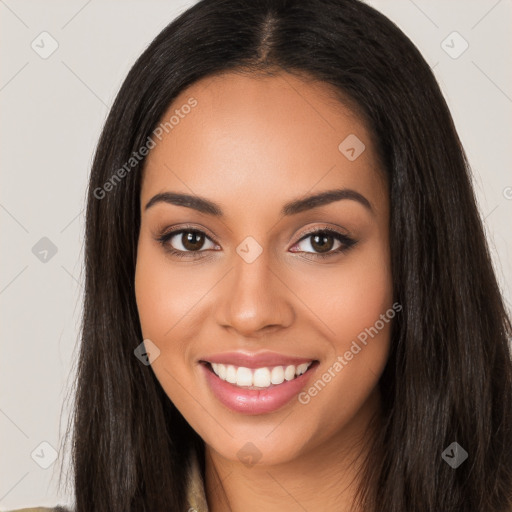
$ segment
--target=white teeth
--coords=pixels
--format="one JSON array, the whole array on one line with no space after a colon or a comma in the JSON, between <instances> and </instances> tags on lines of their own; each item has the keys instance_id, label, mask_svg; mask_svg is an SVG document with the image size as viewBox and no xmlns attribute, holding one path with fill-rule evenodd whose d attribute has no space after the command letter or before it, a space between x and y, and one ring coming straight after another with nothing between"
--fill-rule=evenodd
<instances>
[{"instance_id":1,"label":"white teeth","mask_svg":"<svg viewBox=\"0 0 512 512\"><path fill-rule=\"evenodd\" d=\"M296 375L298 376L304 374L307 369L309 365L306 363L305 363L298 366L297 369Z\"/></svg>"},{"instance_id":2,"label":"white teeth","mask_svg":"<svg viewBox=\"0 0 512 512\"><path fill-rule=\"evenodd\" d=\"M259 368L254 371L253 378L253 382L254 386L259 387L263 387L261 388L268 387L271 383L271 376L270 372L268 368Z\"/></svg>"},{"instance_id":3,"label":"white teeth","mask_svg":"<svg viewBox=\"0 0 512 512\"><path fill-rule=\"evenodd\" d=\"M271 383L275 385L280 384L284 381L285 377L285 375L284 370L282 366L277 366L272 369L271 375L270 377Z\"/></svg>"},{"instance_id":4,"label":"white teeth","mask_svg":"<svg viewBox=\"0 0 512 512\"><path fill-rule=\"evenodd\" d=\"M296 370L295 366L291 365L290 365L286 367L284 374L286 380L288 381L292 380L295 376Z\"/></svg>"},{"instance_id":5,"label":"white teeth","mask_svg":"<svg viewBox=\"0 0 512 512\"><path fill-rule=\"evenodd\" d=\"M227 368L226 377L226 381L230 383L235 384L236 382L236 375L237 373L236 368L232 365L228 365Z\"/></svg>"},{"instance_id":6,"label":"white teeth","mask_svg":"<svg viewBox=\"0 0 512 512\"><path fill-rule=\"evenodd\" d=\"M285 367L281 366L271 367L273 368L266 367L251 369L244 367L237 367L233 365L227 365L216 363L211 363L211 367L216 375L223 380L241 387L245 387L268 388L271 384L276 385L282 384L285 380L289 381L305 373L313 361L301 364L297 366L289 365Z\"/></svg>"},{"instance_id":7,"label":"white teeth","mask_svg":"<svg viewBox=\"0 0 512 512\"><path fill-rule=\"evenodd\" d=\"M236 384L239 386L252 386L253 384L253 378L252 371L248 368L242 367L238 367L236 375Z\"/></svg>"}]
</instances>

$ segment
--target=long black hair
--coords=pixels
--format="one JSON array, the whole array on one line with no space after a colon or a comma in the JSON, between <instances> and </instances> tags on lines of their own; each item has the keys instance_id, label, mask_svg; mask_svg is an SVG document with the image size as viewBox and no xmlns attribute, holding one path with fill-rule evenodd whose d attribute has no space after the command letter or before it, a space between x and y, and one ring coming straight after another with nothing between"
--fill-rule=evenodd
<instances>
[{"instance_id":1,"label":"long black hair","mask_svg":"<svg viewBox=\"0 0 512 512\"><path fill-rule=\"evenodd\" d=\"M390 240L394 297L404 308L394 323L389 361L379 382L384 422L374 437L357 497L367 511L404 512L474 511L501 512L512 506L512 364L508 341L512 328L498 287L472 189L470 169L451 116L432 71L412 42L389 19L359 0L202 0L180 15L157 36L132 67L113 104L98 145L90 177L86 219L84 315L76 384L72 453L76 512L185 511L185 470L193 452L204 454L204 445L166 395L150 367L141 364L133 350L143 341L133 289L140 218L140 186L144 157L125 168L128 161L147 141L175 97L198 79L230 71L253 74L282 70L331 84L345 102L364 119L374 138L390 187ZM455 470L443 460L442 452L455 441L468 452L468 459ZM121 180L112 179L125 166Z\"/></svg>"}]
</instances>

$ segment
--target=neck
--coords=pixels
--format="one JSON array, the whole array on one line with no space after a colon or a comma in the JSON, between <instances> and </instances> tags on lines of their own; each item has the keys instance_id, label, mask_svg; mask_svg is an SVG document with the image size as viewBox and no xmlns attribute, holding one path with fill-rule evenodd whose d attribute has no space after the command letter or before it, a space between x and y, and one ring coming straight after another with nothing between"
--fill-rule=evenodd
<instances>
[{"instance_id":1,"label":"neck","mask_svg":"<svg viewBox=\"0 0 512 512\"><path fill-rule=\"evenodd\" d=\"M370 397L350 423L321 443L315 445L312 449L302 452L291 460L274 465L257 464L249 468L237 460L226 459L206 444L205 451L205 483L208 506L211 512L243 512L264 510L268 512L290 512L300 510L321 510L325 512L363 512L351 506L362 477L360 471L371 447L370 442L374 432L370 425L373 415L380 419L380 396L376 390Z\"/></svg>"}]
</instances>

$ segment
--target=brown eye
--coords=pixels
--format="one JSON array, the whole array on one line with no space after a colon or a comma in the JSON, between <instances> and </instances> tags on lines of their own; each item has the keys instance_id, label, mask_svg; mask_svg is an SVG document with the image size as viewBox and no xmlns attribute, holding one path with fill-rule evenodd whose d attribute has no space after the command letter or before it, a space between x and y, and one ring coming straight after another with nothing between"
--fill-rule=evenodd
<instances>
[{"instance_id":1,"label":"brown eye","mask_svg":"<svg viewBox=\"0 0 512 512\"><path fill-rule=\"evenodd\" d=\"M292 252L303 252L310 253L315 257L329 257L345 251L354 245L356 241L345 235L332 230L324 230L315 231L302 238L296 245L300 250ZM313 250L308 250L310 248Z\"/></svg>"},{"instance_id":2,"label":"brown eye","mask_svg":"<svg viewBox=\"0 0 512 512\"><path fill-rule=\"evenodd\" d=\"M215 245L207 235L200 230L190 229L180 229L162 235L157 239L164 247L167 250L173 254L181 256L193 256L193 253L198 253L205 252L206 249L210 249L215 247ZM209 241L211 243L210 247L205 247Z\"/></svg>"},{"instance_id":3,"label":"brown eye","mask_svg":"<svg viewBox=\"0 0 512 512\"><path fill-rule=\"evenodd\" d=\"M196 251L200 249L204 243L205 239L205 235L202 233L194 231L190 231L188 232L183 232L181 235L181 241L185 249L191 251Z\"/></svg>"},{"instance_id":4,"label":"brown eye","mask_svg":"<svg viewBox=\"0 0 512 512\"><path fill-rule=\"evenodd\" d=\"M317 251L321 253L330 251L334 245L335 240L333 236L327 234L321 233L323 234L316 234L311 236L311 245L315 251Z\"/></svg>"}]
</instances>

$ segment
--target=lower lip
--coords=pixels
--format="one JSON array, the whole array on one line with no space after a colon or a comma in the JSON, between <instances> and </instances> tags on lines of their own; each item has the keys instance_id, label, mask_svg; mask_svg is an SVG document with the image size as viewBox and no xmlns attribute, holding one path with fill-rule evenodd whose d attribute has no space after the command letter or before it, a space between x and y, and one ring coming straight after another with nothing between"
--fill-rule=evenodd
<instances>
[{"instance_id":1,"label":"lower lip","mask_svg":"<svg viewBox=\"0 0 512 512\"><path fill-rule=\"evenodd\" d=\"M260 390L254 389L247 389L239 387L221 379L203 363L201 363L206 378L212 392L221 403L231 410L237 412L252 415L269 413L277 410L285 405L305 387L307 383L318 363L315 361L306 372L290 381L285 381L281 384L268 387Z\"/></svg>"}]
</instances>

